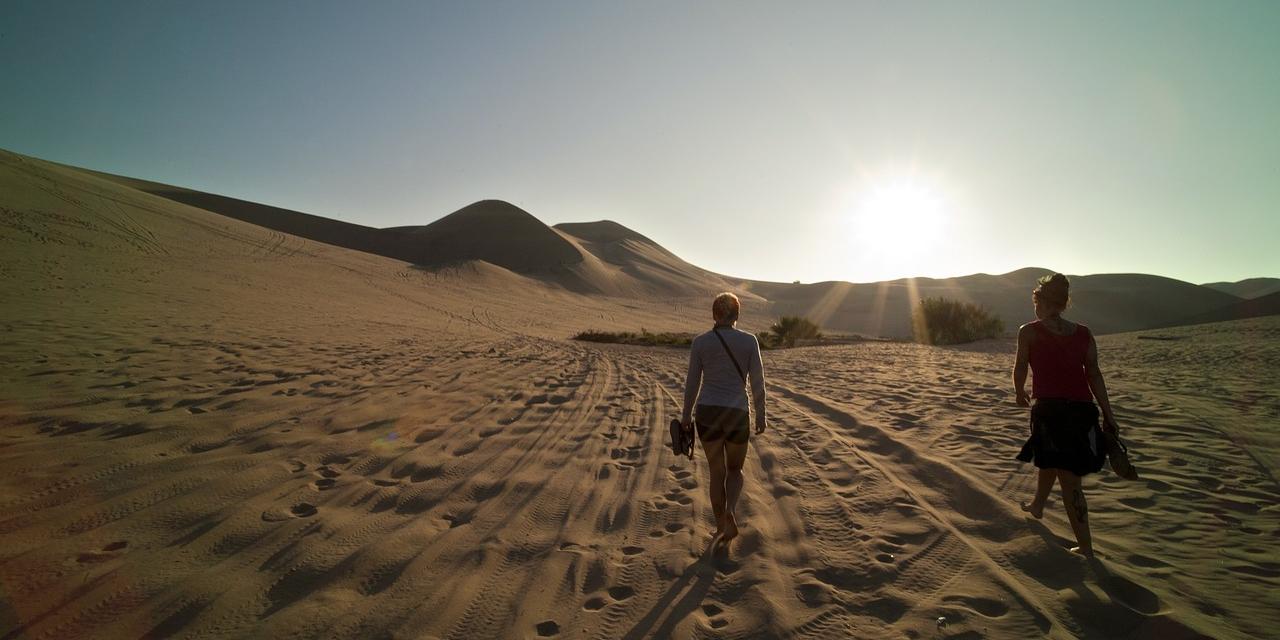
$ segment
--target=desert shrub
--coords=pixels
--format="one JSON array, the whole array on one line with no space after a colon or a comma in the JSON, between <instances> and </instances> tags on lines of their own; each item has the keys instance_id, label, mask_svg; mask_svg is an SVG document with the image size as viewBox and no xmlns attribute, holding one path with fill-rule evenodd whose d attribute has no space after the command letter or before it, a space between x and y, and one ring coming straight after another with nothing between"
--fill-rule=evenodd
<instances>
[{"instance_id":1,"label":"desert shrub","mask_svg":"<svg viewBox=\"0 0 1280 640\"><path fill-rule=\"evenodd\" d=\"M1004 331L1003 322L984 307L975 304L940 298L923 298L913 312L913 332L917 342L936 345L955 344L996 337Z\"/></svg>"},{"instance_id":2,"label":"desert shrub","mask_svg":"<svg viewBox=\"0 0 1280 640\"><path fill-rule=\"evenodd\" d=\"M777 336L766 330L757 333L756 335L759 345L762 350L767 350L775 348L777 345Z\"/></svg>"},{"instance_id":3,"label":"desert shrub","mask_svg":"<svg viewBox=\"0 0 1280 640\"><path fill-rule=\"evenodd\" d=\"M574 340L606 343L653 346L690 347L694 335L687 333L671 333L667 332L653 333L642 328L639 333L631 332L608 332L592 330L583 331L573 336Z\"/></svg>"},{"instance_id":4,"label":"desert shrub","mask_svg":"<svg viewBox=\"0 0 1280 640\"><path fill-rule=\"evenodd\" d=\"M775 336L774 344L789 347L795 346L797 340L806 339L821 339L822 335L817 324L807 318L798 316L784 316L777 320L770 328L771 335Z\"/></svg>"}]
</instances>

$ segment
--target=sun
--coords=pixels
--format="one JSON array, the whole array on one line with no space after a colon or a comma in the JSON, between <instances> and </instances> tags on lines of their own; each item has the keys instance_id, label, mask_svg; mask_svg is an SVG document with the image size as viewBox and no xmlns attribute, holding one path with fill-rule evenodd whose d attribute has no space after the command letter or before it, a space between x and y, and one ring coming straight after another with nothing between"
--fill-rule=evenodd
<instances>
[{"instance_id":1,"label":"sun","mask_svg":"<svg viewBox=\"0 0 1280 640\"><path fill-rule=\"evenodd\" d=\"M853 232L859 245L864 248L888 255L902 257L922 255L937 249L948 221L948 208L946 199L940 190L926 182L912 177L895 177L877 181L867 185L855 194L851 212Z\"/></svg>"}]
</instances>

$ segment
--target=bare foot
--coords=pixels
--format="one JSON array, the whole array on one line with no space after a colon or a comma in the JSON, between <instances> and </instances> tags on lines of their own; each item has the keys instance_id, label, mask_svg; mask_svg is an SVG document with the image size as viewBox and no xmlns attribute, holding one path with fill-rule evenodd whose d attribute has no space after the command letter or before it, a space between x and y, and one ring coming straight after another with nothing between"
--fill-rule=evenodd
<instances>
[{"instance_id":1,"label":"bare foot","mask_svg":"<svg viewBox=\"0 0 1280 640\"><path fill-rule=\"evenodd\" d=\"M1085 549L1079 546L1070 547L1069 551L1075 554L1080 555L1087 558L1094 558L1094 553L1092 549Z\"/></svg>"},{"instance_id":2,"label":"bare foot","mask_svg":"<svg viewBox=\"0 0 1280 640\"><path fill-rule=\"evenodd\" d=\"M737 536L739 532L736 520L733 514L726 514L724 518L724 530L722 540L722 542L729 542Z\"/></svg>"},{"instance_id":3,"label":"bare foot","mask_svg":"<svg viewBox=\"0 0 1280 640\"><path fill-rule=\"evenodd\" d=\"M1025 512L1029 514L1037 520L1042 519L1043 513L1044 505L1037 506L1032 503L1021 503L1021 509Z\"/></svg>"}]
</instances>

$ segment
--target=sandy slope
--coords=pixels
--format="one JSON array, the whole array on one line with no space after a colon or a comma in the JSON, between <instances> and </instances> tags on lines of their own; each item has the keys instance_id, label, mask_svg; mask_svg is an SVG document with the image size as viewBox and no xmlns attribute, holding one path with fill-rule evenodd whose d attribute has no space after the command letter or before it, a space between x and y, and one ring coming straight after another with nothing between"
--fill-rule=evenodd
<instances>
[{"instance_id":1,"label":"sandy slope","mask_svg":"<svg viewBox=\"0 0 1280 640\"><path fill-rule=\"evenodd\" d=\"M771 301L776 314L798 314L813 318L826 328L863 334L910 338L911 334L911 309L921 298L940 297L982 305L1004 321L1007 334L1011 335L1030 313L1030 292L1036 285L1037 278L1053 272L1046 269L1026 268L1000 275L978 274L944 279L916 278L870 283L827 282L803 285L751 281L746 288ZM1220 310L1241 302L1239 297L1207 287L1160 276L1144 274L1071 275L1072 313L1100 334L1122 332L1180 323L1187 318ZM1242 317L1234 314L1219 319Z\"/></svg>"},{"instance_id":2,"label":"sandy slope","mask_svg":"<svg viewBox=\"0 0 1280 640\"><path fill-rule=\"evenodd\" d=\"M516 206L497 200L478 201L425 226L377 229L174 186L57 165L68 171L92 175L109 181L291 235L427 266L437 266L475 258L574 292L627 298L664 299L732 290L758 304L766 300L768 316L807 315L829 331L901 338L912 337L911 311L921 298L938 296L982 305L1004 321L1009 336L1028 314L1028 294L1039 277L1053 272L1042 268L1026 268L1000 275L978 274L949 278L912 278L872 283L827 282L804 284L751 281L713 273L686 262L643 235L611 221L564 223L550 227ZM1270 277L1202 286L1150 274L1095 274L1072 277L1072 313L1100 334L1275 314L1274 300L1241 305L1243 297L1258 297L1278 282Z\"/></svg>"},{"instance_id":3,"label":"sandy slope","mask_svg":"<svg viewBox=\"0 0 1280 640\"><path fill-rule=\"evenodd\" d=\"M178 203L190 205L265 228L335 246L371 253L431 269L478 259L570 291L597 295L654 298L670 298L732 290L747 298L757 298L730 280L686 263L647 238L610 221L564 224L551 228L527 212L503 200L478 200L427 225L378 229L180 187L60 165L52 165L67 172L99 178Z\"/></svg>"},{"instance_id":4,"label":"sandy slope","mask_svg":"<svg viewBox=\"0 0 1280 640\"><path fill-rule=\"evenodd\" d=\"M1144 481L1128 484L1106 472L1089 483L1101 564L1092 567L1064 551L1066 524L1055 499L1042 526L1017 511L1032 476L1012 459L1026 426L1006 391L1011 345L1003 340L954 350L885 343L767 353L774 429L754 442L742 512L748 528L726 556L705 553L710 520L704 460L679 460L663 447L663 424L676 412L685 352L583 345L563 340L577 327L612 326L689 329L701 325L705 300L660 303L578 296L481 262L436 271L287 236L46 164L0 155L0 289L3 293L0 398L0 637L622 637L1263 637L1278 626L1280 490L1276 483L1280 323L1275 318L1103 337L1103 357Z\"/></svg>"},{"instance_id":5,"label":"sandy slope","mask_svg":"<svg viewBox=\"0 0 1280 640\"><path fill-rule=\"evenodd\" d=\"M1246 279L1235 282L1217 282L1204 284L1204 286L1237 296L1244 299L1252 299L1280 292L1280 278L1259 277Z\"/></svg>"}]
</instances>

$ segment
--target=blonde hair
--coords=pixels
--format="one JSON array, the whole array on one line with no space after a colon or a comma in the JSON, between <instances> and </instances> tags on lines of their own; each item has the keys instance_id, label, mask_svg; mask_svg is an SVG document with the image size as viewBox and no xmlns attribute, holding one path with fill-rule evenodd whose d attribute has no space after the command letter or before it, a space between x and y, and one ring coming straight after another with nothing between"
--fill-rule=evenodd
<instances>
[{"instance_id":1,"label":"blonde hair","mask_svg":"<svg viewBox=\"0 0 1280 640\"><path fill-rule=\"evenodd\" d=\"M716 296L713 302L712 309L713 318L717 324L731 324L737 321L739 317L741 306L740 300L735 294L728 292L722 292Z\"/></svg>"}]
</instances>

